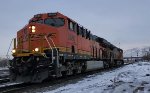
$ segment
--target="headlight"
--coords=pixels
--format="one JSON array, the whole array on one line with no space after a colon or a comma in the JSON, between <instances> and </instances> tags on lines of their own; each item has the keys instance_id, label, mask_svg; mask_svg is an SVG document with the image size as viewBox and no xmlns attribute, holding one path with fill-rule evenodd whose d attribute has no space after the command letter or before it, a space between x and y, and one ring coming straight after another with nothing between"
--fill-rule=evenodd
<instances>
[{"instance_id":1,"label":"headlight","mask_svg":"<svg viewBox=\"0 0 150 93\"><path fill-rule=\"evenodd\" d=\"M16 50L14 49L13 48L12 53L16 53Z\"/></svg>"},{"instance_id":2,"label":"headlight","mask_svg":"<svg viewBox=\"0 0 150 93\"><path fill-rule=\"evenodd\" d=\"M35 52L38 52L39 50L39 48L35 48Z\"/></svg>"},{"instance_id":3,"label":"headlight","mask_svg":"<svg viewBox=\"0 0 150 93\"><path fill-rule=\"evenodd\" d=\"M32 33L35 33L37 31L35 29L37 28L35 26L31 26Z\"/></svg>"},{"instance_id":4,"label":"headlight","mask_svg":"<svg viewBox=\"0 0 150 93\"><path fill-rule=\"evenodd\" d=\"M31 30L35 30L35 26L30 27L33 29Z\"/></svg>"},{"instance_id":5,"label":"headlight","mask_svg":"<svg viewBox=\"0 0 150 93\"><path fill-rule=\"evenodd\" d=\"M36 32L34 31L36 30L32 29L32 33Z\"/></svg>"}]
</instances>

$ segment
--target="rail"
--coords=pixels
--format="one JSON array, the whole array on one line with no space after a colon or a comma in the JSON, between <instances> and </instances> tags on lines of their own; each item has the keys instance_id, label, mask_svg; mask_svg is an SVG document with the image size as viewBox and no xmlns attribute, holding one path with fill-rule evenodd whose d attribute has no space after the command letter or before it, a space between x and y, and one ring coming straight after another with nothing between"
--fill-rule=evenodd
<instances>
[{"instance_id":1,"label":"rail","mask_svg":"<svg viewBox=\"0 0 150 93\"><path fill-rule=\"evenodd\" d=\"M3 78L5 79L0 79L0 84L9 82L10 80L10 78Z\"/></svg>"}]
</instances>

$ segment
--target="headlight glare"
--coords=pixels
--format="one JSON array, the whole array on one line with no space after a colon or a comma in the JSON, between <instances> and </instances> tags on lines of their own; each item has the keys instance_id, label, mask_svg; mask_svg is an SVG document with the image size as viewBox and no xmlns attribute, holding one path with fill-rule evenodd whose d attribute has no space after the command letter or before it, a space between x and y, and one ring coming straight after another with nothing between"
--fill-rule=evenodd
<instances>
[{"instance_id":1,"label":"headlight glare","mask_svg":"<svg viewBox=\"0 0 150 93\"><path fill-rule=\"evenodd\" d=\"M33 34L34 33L36 32L36 27L35 26L31 26L31 30Z\"/></svg>"},{"instance_id":2,"label":"headlight glare","mask_svg":"<svg viewBox=\"0 0 150 93\"><path fill-rule=\"evenodd\" d=\"M16 53L16 50L14 49L13 48L12 53Z\"/></svg>"},{"instance_id":3,"label":"headlight glare","mask_svg":"<svg viewBox=\"0 0 150 93\"><path fill-rule=\"evenodd\" d=\"M35 48L35 52L38 52L39 50L39 48Z\"/></svg>"},{"instance_id":4,"label":"headlight glare","mask_svg":"<svg viewBox=\"0 0 150 93\"><path fill-rule=\"evenodd\" d=\"M36 27L34 26L30 27L33 29L31 30L35 30Z\"/></svg>"},{"instance_id":5,"label":"headlight glare","mask_svg":"<svg viewBox=\"0 0 150 93\"><path fill-rule=\"evenodd\" d=\"M32 33L35 33L35 29L32 29Z\"/></svg>"}]
</instances>

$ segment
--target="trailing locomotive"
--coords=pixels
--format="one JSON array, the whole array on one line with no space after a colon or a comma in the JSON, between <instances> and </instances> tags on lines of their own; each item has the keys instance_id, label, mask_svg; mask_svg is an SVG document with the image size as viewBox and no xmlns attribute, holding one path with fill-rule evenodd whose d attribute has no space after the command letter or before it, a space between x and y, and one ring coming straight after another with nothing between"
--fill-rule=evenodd
<instances>
[{"instance_id":1,"label":"trailing locomotive","mask_svg":"<svg viewBox=\"0 0 150 93\"><path fill-rule=\"evenodd\" d=\"M71 75L75 73L80 73L92 70L103 68L107 68L112 67L119 66L123 64L123 50L115 46L103 38L97 36L92 34L89 30L85 28L66 16L58 12L54 13L50 13L40 14L34 15L34 17L30 19L29 23L27 25L17 32L17 38L14 39L14 49L12 50L13 60L11 60L10 65L10 77L11 81L20 82L41 82L46 79L50 77L60 77L64 75Z\"/></svg>"}]
</instances>

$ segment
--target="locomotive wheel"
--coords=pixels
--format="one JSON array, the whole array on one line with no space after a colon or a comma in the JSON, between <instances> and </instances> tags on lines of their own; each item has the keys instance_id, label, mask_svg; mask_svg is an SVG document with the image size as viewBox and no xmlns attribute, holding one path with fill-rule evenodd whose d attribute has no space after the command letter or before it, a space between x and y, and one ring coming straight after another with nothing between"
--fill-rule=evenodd
<instances>
[{"instance_id":1,"label":"locomotive wheel","mask_svg":"<svg viewBox=\"0 0 150 93\"><path fill-rule=\"evenodd\" d=\"M122 65L124 65L124 61L122 59L121 64Z\"/></svg>"},{"instance_id":2,"label":"locomotive wheel","mask_svg":"<svg viewBox=\"0 0 150 93\"><path fill-rule=\"evenodd\" d=\"M68 75L72 75L73 74L73 70L72 69L68 69L66 74Z\"/></svg>"},{"instance_id":3,"label":"locomotive wheel","mask_svg":"<svg viewBox=\"0 0 150 93\"><path fill-rule=\"evenodd\" d=\"M66 75L72 75L73 73L73 64L70 63L72 62L68 62L67 64L67 68Z\"/></svg>"},{"instance_id":4,"label":"locomotive wheel","mask_svg":"<svg viewBox=\"0 0 150 93\"><path fill-rule=\"evenodd\" d=\"M106 69L110 67L110 64L108 62L104 61L104 69Z\"/></svg>"},{"instance_id":5,"label":"locomotive wheel","mask_svg":"<svg viewBox=\"0 0 150 93\"><path fill-rule=\"evenodd\" d=\"M78 68L73 70L73 74L78 74L82 72L82 67L80 66L78 66Z\"/></svg>"}]
</instances>

